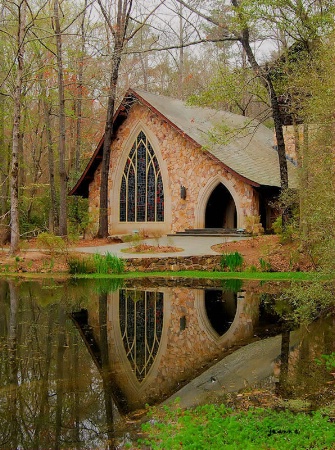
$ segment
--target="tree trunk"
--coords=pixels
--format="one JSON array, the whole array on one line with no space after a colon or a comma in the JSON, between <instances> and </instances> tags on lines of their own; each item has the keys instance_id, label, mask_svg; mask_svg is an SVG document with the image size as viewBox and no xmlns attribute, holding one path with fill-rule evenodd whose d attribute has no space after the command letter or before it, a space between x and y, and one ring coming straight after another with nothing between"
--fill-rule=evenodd
<instances>
[{"instance_id":1,"label":"tree trunk","mask_svg":"<svg viewBox=\"0 0 335 450\"><path fill-rule=\"evenodd\" d=\"M78 74L77 78L78 94L76 101L77 118L76 125L76 140L75 163L75 173L76 177L79 175L80 169L81 147L82 145L82 110L83 88L83 72L84 64L85 42L85 21L87 5L87 0L85 0L84 9L81 26L81 42L80 55L78 63Z\"/></svg>"},{"instance_id":2,"label":"tree trunk","mask_svg":"<svg viewBox=\"0 0 335 450\"><path fill-rule=\"evenodd\" d=\"M112 23L100 0L97 0L114 39L114 47L112 57L112 71L111 71L107 111L103 148L103 153L101 167L100 197L99 216L99 227L97 237L104 238L108 236L108 182L111 146L113 134L113 119L115 106L120 63L121 63L122 53L126 39L126 34L133 2L133 0L118 0L117 7L117 14L116 23Z\"/></svg>"},{"instance_id":3,"label":"tree trunk","mask_svg":"<svg viewBox=\"0 0 335 450\"><path fill-rule=\"evenodd\" d=\"M112 64L112 71L110 79L109 94L107 112L107 117L105 129L103 148L103 156L101 166L101 176L100 199L99 222L99 228L97 237L102 238L106 238L108 235L108 182L111 146L113 134L113 118L115 106L117 87L119 72L119 68L121 61L123 44L116 42L113 53Z\"/></svg>"},{"instance_id":4,"label":"tree trunk","mask_svg":"<svg viewBox=\"0 0 335 450\"><path fill-rule=\"evenodd\" d=\"M64 237L67 236L67 182L68 180L65 161L66 159L66 129L65 106L64 83L62 52L62 38L59 17L59 4L58 0L54 0L54 25L56 37L58 82L59 113L59 165L60 187L60 198L59 221L59 235Z\"/></svg>"},{"instance_id":5,"label":"tree trunk","mask_svg":"<svg viewBox=\"0 0 335 450\"><path fill-rule=\"evenodd\" d=\"M25 21L26 23L26 11L27 5L25 1L20 5L17 42L17 69L15 85L14 100L14 112L13 129L12 152L10 178L10 197L11 201L10 216L11 236L10 253L15 254L18 249L20 235L19 224L19 163L20 141L21 109L23 77L24 57Z\"/></svg>"},{"instance_id":6,"label":"tree trunk","mask_svg":"<svg viewBox=\"0 0 335 450\"><path fill-rule=\"evenodd\" d=\"M109 357L108 331L107 324L108 310L107 305L108 299L107 294L103 293L99 295L99 318L100 340L101 359L102 367L102 376L104 396L106 419L106 433L108 437L108 450L116 448L114 445L115 437L113 410L113 399L112 394L113 390L112 386L113 380L111 375L111 371Z\"/></svg>"},{"instance_id":7,"label":"tree trunk","mask_svg":"<svg viewBox=\"0 0 335 450\"><path fill-rule=\"evenodd\" d=\"M246 53L250 65L255 73L260 79L262 83L267 90L270 99L272 114L274 122L275 132L276 139L280 173L280 182L282 190L288 189L288 175L285 144L280 111L276 92L272 82L270 74L262 69L257 62L250 45L249 35L249 31L246 27L242 32L242 33L239 39ZM237 0L232 0L234 7L238 6Z\"/></svg>"},{"instance_id":8,"label":"tree trunk","mask_svg":"<svg viewBox=\"0 0 335 450\"><path fill-rule=\"evenodd\" d=\"M4 116L5 112L5 96L0 93L0 150L2 157L0 163L0 177L1 191L0 212L0 216L6 215L6 196L7 198L6 191L6 184L7 164L6 157L7 153L5 147L5 120Z\"/></svg>"},{"instance_id":9,"label":"tree trunk","mask_svg":"<svg viewBox=\"0 0 335 450\"><path fill-rule=\"evenodd\" d=\"M58 233L59 228L59 219L57 205L57 197L55 180L55 176L54 159L55 161L52 136L51 113L50 108L46 100L44 100L44 115L45 119L46 131L48 154L49 183L50 185L50 200L51 204L50 210L49 223L50 231Z\"/></svg>"}]
</instances>

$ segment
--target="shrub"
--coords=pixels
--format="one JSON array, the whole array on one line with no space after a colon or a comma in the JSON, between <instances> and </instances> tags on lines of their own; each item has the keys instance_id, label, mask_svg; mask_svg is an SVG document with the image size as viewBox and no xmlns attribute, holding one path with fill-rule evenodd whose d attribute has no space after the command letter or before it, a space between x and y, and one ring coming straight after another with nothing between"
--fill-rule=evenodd
<instances>
[{"instance_id":1,"label":"shrub","mask_svg":"<svg viewBox=\"0 0 335 450\"><path fill-rule=\"evenodd\" d=\"M246 227L245 225L245 231L253 236L257 235L262 234L264 233L264 229L260 221L260 216L255 215L251 215L246 217L245 218Z\"/></svg>"},{"instance_id":2,"label":"shrub","mask_svg":"<svg viewBox=\"0 0 335 450\"><path fill-rule=\"evenodd\" d=\"M105 274L113 273L118 274L124 272L124 261L120 258L107 252L106 255L97 254L91 255L87 257L71 255L67 261L69 268L69 274L88 274L92 273Z\"/></svg>"},{"instance_id":3,"label":"shrub","mask_svg":"<svg viewBox=\"0 0 335 450\"><path fill-rule=\"evenodd\" d=\"M90 221L88 210L88 200L77 196L73 196L68 198L68 215L69 235L83 235L88 226Z\"/></svg>"},{"instance_id":4,"label":"shrub","mask_svg":"<svg viewBox=\"0 0 335 450\"><path fill-rule=\"evenodd\" d=\"M227 253L222 255L220 265L222 270L226 270L227 269L232 272L239 271L241 270L243 263L243 256L237 251L233 253Z\"/></svg>"},{"instance_id":5,"label":"shrub","mask_svg":"<svg viewBox=\"0 0 335 450\"><path fill-rule=\"evenodd\" d=\"M42 249L45 249L51 253L49 254L62 253L66 250L66 244L62 237L54 235L53 233L45 232L41 232L37 237L37 246Z\"/></svg>"},{"instance_id":6,"label":"shrub","mask_svg":"<svg viewBox=\"0 0 335 450\"><path fill-rule=\"evenodd\" d=\"M282 234L282 217L280 214L275 220L272 225L272 228L275 234L279 235Z\"/></svg>"},{"instance_id":7,"label":"shrub","mask_svg":"<svg viewBox=\"0 0 335 450\"><path fill-rule=\"evenodd\" d=\"M69 269L69 273L74 275L77 274L87 274L94 273L95 271L94 262L92 256L86 257L80 256L70 255L67 260L67 262Z\"/></svg>"},{"instance_id":8,"label":"shrub","mask_svg":"<svg viewBox=\"0 0 335 450\"><path fill-rule=\"evenodd\" d=\"M118 274L124 272L124 261L120 258L107 252L106 255L94 254L93 259L94 257L95 272L102 274L114 273Z\"/></svg>"}]
</instances>

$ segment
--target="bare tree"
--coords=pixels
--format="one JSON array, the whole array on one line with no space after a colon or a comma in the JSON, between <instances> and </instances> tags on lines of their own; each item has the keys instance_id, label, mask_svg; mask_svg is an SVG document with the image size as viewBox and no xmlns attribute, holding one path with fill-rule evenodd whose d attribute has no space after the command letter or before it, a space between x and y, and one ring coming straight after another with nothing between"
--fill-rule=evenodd
<instances>
[{"instance_id":1,"label":"bare tree","mask_svg":"<svg viewBox=\"0 0 335 450\"><path fill-rule=\"evenodd\" d=\"M101 0L97 0L109 30L113 37L113 48L111 58L111 69L108 93L108 100L103 149L101 168L100 201L98 237L103 238L108 236L108 179L110 159L111 146L113 134L113 116L114 114L119 76L119 70L124 49L126 45L135 35L140 30L144 27L148 19L158 7L157 5L134 30L129 30L130 16L133 6L133 0L118 0L115 5L116 11L115 24Z\"/></svg>"},{"instance_id":2,"label":"bare tree","mask_svg":"<svg viewBox=\"0 0 335 450\"><path fill-rule=\"evenodd\" d=\"M108 179L111 147L113 131L113 119L117 90L117 86L119 75L119 69L123 51L126 41L126 36L133 4L133 0L118 0L117 5L116 24L113 24L111 18L103 5L101 0L97 0L114 40L114 45L112 55L112 64L109 87L107 111L103 148L103 154L101 168L100 203L99 218L99 224L98 237L103 238L108 236Z\"/></svg>"},{"instance_id":3,"label":"bare tree","mask_svg":"<svg viewBox=\"0 0 335 450\"><path fill-rule=\"evenodd\" d=\"M56 37L56 46L58 85L59 113L59 165L60 187L60 198L59 221L59 236L67 236L67 185L68 177L66 167L66 123L65 106L64 83L63 58L62 49L62 34L60 26L59 11L59 0L54 0L54 19L53 24Z\"/></svg>"},{"instance_id":4,"label":"bare tree","mask_svg":"<svg viewBox=\"0 0 335 450\"><path fill-rule=\"evenodd\" d=\"M10 211L11 241L10 250L11 254L15 254L17 252L20 238L19 221L19 161L20 139L21 113L22 91L23 81L24 59L25 42L26 24L27 4L26 0L22 0L21 2L15 3L18 12L17 35L17 65L14 96L14 118L13 127L12 152L10 178L10 189L11 207Z\"/></svg>"}]
</instances>

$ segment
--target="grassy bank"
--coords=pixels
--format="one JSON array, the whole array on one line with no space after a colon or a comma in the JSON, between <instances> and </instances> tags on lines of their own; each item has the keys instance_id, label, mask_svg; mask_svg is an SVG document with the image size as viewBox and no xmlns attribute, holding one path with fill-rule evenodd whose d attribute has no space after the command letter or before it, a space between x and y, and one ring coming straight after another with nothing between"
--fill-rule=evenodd
<instances>
[{"instance_id":1,"label":"grassy bank","mask_svg":"<svg viewBox=\"0 0 335 450\"><path fill-rule=\"evenodd\" d=\"M327 280L330 276L325 275L315 272L218 272L196 271L182 271L176 272L172 271L156 272L125 272L118 274L103 274L99 273L89 274L80 274L72 275L65 273L45 272L41 273L25 272L7 272L5 271L0 273L0 277L7 278L7 277L24 278L68 278L89 279L122 278L126 279L139 278L152 278L156 277L163 278L185 278L208 279L236 279L262 281L304 281Z\"/></svg>"}]
</instances>

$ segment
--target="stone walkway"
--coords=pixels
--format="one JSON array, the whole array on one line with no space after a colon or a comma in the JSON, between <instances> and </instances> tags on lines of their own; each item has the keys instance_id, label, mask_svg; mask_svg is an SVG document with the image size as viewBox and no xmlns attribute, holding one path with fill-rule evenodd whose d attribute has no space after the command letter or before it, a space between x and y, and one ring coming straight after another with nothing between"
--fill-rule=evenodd
<instances>
[{"instance_id":1,"label":"stone walkway","mask_svg":"<svg viewBox=\"0 0 335 450\"><path fill-rule=\"evenodd\" d=\"M183 249L182 251L176 252L136 253L138 254L122 252L122 250L132 246L132 242L113 244L109 244L101 246L87 247L79 247L72 249L76 251L86 253L95 253L104 254L108 252L121 258L151 258L175 256L192 256L215 255L219 254L210 248L214 245L226 242L238 241L250 238L246 237L233 237L211 236L188 236L176 235L174 236L164 236L160 238L143 240L141 243L145 243L151 245L170 246Z\"/></svg>"}]
</instances>

